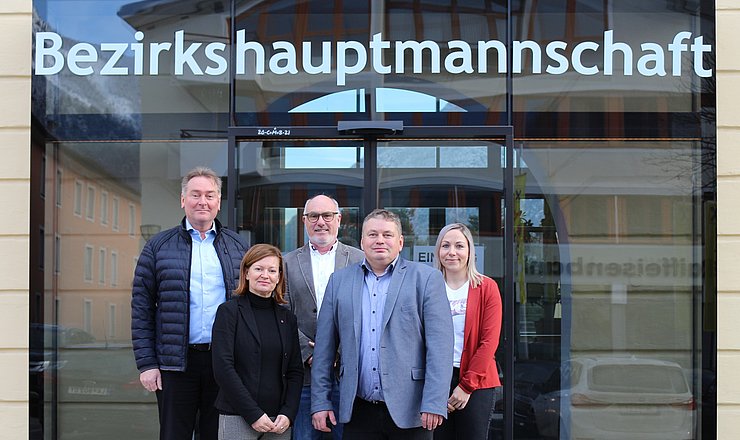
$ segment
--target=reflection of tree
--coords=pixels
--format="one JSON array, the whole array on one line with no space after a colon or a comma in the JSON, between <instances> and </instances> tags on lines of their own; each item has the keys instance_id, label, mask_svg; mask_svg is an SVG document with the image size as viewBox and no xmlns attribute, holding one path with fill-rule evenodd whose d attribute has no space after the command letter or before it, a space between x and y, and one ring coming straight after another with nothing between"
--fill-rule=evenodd
<instances>
[{"instance_id":1,"label":"reflection of tree","mask_svg":"<svg viewBox=\"0 0 740 440\"><path fill-rule=\"evenodd\" d=\"M359 248L359 242L360 232L357 223L352 223L350 224L341 224L339 228L338 236L338 240L343 243L351 246Z\"/></svg>"},{"instance_id":2,"label":"reflection of tree","mask_svg":"<svg viewBox=\"0 0 740 440\"><path fill-rule=\"evenodd\" d=\"M540 242L540 240L537 233L532 230L534 226L532 220L526 218L526 214L522 214L521 226L515 230L515 233L524 233L523 239L524 243L533 243Z\"/></svg>"},{"instance_id":3,"label":"reflection of tree","mask_svg":"<svg viewBox=\"0 0 740 440\"><path fill-rule=\"evenodd\" d=\"M473 214L468 217L467 225L472 233L473 237L478 237L480 232L480 222L479 215L475 214Z\"/></svg>"},{"instance_id":4,"label":"reflection of tree","mask_svg":"<svg viewBox=\"0 0 740 440\"><path fill-rule=\"evenodd\" d=\"M338 240L345 244L359 248L360 244L360 226L359 211L355 209L342 208L342 220L338 232Z\"/></svg>"},{"instance_id":5,"label":"reflection of tree","mask_svg":"<svg viewBox=\"0 0 740 440\"><path fill-rule=\"evenodd\" d=\"M704 52L702 61L707 68L714 72L712 76L699 79L700 83L698 87L700 95L694 98L700 106L697 112L674 113L677 127L688 127L692 133L701 132L700 150L698 154L686 156L686 149L673 149L665 155L648 160L659 167L664 173L665 181L673 181L677 186L682 183L690 185L692 189L701 189L702 193L714 194L716 182L716 60L715 51ZM693 82L695 77L689 74L688 78L682 77L684 91L694 97L698 85ZM685 54L686 59L681 60L689 65L693 62L689 54ZM716 48L715 40L711 39L705 43ZM689 160L693 162L687 166L685 162ZM690 170L690 176L685 175ZM713 17L705 20L713 20Z\"/></svg>"},{"instance_id":6,"label":"reflection of tree","mask_svg":"<svg viewBox=\"0 0 740 440\"><path fill-rule=\"evenodd\" d=\"M399 216L401 223L402 230L404 237L404 247L413 247L415 241L416 233L413 226L412 219L414 217L416 209L412 208L408 208L404 209L394 209L393 212Z\"/></svg>"}]
</instances>

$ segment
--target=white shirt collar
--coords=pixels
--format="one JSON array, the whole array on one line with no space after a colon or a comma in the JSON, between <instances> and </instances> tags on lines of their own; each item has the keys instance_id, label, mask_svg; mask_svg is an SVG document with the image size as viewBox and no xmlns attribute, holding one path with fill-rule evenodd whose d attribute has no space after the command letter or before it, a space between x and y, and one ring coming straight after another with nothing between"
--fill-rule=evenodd
<instances>
[{"instance_id":1,"label":"white shirt collar","mask_svg":"<svg viewBox=\"0 0 740 440\"><path fill-rule=\"evenodd\" d=\"M321 254L313 244L309 242L309 247L312 253L315 253L320 255L324 255L333 253L337 250L338 241L335 241L331 248L330 248L328 252Z\"/></svg>"}]
</instances>

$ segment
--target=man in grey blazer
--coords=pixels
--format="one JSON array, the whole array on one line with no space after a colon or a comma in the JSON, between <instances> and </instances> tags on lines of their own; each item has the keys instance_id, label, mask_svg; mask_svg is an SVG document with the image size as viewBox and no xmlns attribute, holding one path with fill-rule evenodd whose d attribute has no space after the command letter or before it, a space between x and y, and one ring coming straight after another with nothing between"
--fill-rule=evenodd
<instances>
[{"instance_id":1,"label":"man in grey blazer","mask_svg":"<svg viewBox=\"0 0 740 440\"><path fill-rule=\"evenodd\" d=\"M447 400L452 372L453 344L453 327L449 305L441 272L421 264L407 261L399 256L403 243L400 218L388 210L375 210L366 217L363 224L361 245L365 255L364 261L334 273L330 279L318 319L312 371L312 420L315 428L322 431L329 430L328 424L344 423L344 439L431 439L433 429L440 425L447 414ZM334 359L337 348L341 353L339 414L335 416L330 398Z\"/></svg>"},{"instance_id":2,"label":"man in grey blazer","mask_svg":"<svg viewBox=\"0 0 740 440\"><path fill-rule=\"evenodd\" d=\"M342 243L337 240L341 217L337 200L324 195L317 195L307 200L304 208L303 221L309 239L309 243L284 255L284 262L287 285L285 298L288 302L290 308L298 318L299 338L304 368L304 384L298 411L293 427L293 439L298 440L319 440L323 434L312 427L310 407L311 402L310 375L316 330L317 317L329 277L334 271L362 261L364 254L360 250ZM332 438L336 440L341 439L341 424L333 429ZM338 406L338 387L335 387L334 402Z\"/></svg>"}]
</instances>

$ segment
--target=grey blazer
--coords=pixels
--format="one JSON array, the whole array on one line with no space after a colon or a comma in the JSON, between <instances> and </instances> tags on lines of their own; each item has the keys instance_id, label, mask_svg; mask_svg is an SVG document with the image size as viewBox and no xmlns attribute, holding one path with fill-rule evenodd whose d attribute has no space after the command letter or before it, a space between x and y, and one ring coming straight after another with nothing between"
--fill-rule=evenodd
<instances>
[{"instance_id":1,"label":"grey blazer","mask_svg":"<svg viewBox=\"0 0 740 440\"><path fill-rule=\"evenodd\" d=\"M398 427L406 429L421 426L421 413L425 412L447 416L447 407L453 360L453 325L442 274L431 267L399 258L391 278L384 311L380 347L381 384L386 404L393 420ZM311 413L331 409L332 366L337 348L341 351L340 382L340 400L338 422L345 423L350 420L354 401L358 390L362 295L364 280L364 270L359 263L333 274L327 287L317 324L316 345L314 353L311 390Z\"/></svg>"},{"instance_id":2,"label":"grey blazer","mask_svg":"<svg viewBox=\"0 0 740 440\"><path fill-rule=\"evenodd\" d=\"M304 367L304 385L310 385L310 368L305 363L313 354L315 348L309 347L309 341L314 342L316 333L316 314L318 309L311 262L310 243L283 255L284 267L286 278L286 293L285 298L288 302L288 307L298 318L299 340L302 360ZM342 243L338 241L335 258L335 271L344 268L349 265L359 263L364 260L364 253L360 250Z\"/></svg>"}]
</instances>

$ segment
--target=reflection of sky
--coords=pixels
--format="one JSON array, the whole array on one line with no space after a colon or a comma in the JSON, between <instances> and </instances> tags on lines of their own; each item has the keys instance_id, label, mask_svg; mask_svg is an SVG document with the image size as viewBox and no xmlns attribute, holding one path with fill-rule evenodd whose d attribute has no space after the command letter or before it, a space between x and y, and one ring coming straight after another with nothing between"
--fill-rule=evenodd
<instances>
[{"instance_id":1,"label":"reflection of sky","mask_svg":"<svg viewBox=\"0 0 740 440\"><path fill-rule=\"evenodd\" d=\"M443 99L423 93L404 89L379 87L374 90L376 101L376 112L466 112L462 108ZM318 113L337 112L350 113L367 111L365 103L365 89L353 89L344 91L331 93L311 100L291 109L288 113Z\"/></svg>"},{"instance_id":2,"label":"reflection of sky","mask_svg":"<svg viewBox=\"0 0 740 440\"><path fill-rule=\"evenodd\" d=\"M440 147L415 146L411 147L396 146L391 143L383 143L390 146L377 146L377 160L378 168L385 169L460 168L486 168L488 164L488 147L470 147L466 146ZM289 146L284 148L284 169L309 169L354 168L361 167L364 161L364 149L357 147L345 147L335 146L317 147ZM437 151L439 151L439 165L437 161Z\"/></svg>"},{"instance_id":3,"label":"reflection of sky","mask_svg":"<svg viewBox=\"0 0 740 440\"><path fill-rule=\"evenodd\" d=\"M375 90L376 96L376 112L383 112L465 112L465 110L456 105L450 103L445 100L423 93L409 90L394 88L378 88Z\"/></svg>"},{"instance_id":4,"label":"reflection of sky","mask_svg":"<svg viewBox=\"0 0 740 440\"><path fill-rule=\"evenodd\" d=\"M479 207L458 207L456 208L446 208L445 211L446 224L455 223L462 223L471 228L472 230L472 234L477 237L479 231L476 229L471 227L471 219L479 217Z\"/></svg>"},{"instance_id":5,"label":"reflection of sky","mask_svg":"<svg viewBox=\"0 0 740 440\"><path fill-rule=\"evenodd\" d=\"M358 168L358 147L285 147L284 151L285 157L284 169L327 169ZM362 162L363 150L359 149L360 155L360 163Z\"/></svg>"},{"instance_id":6,"label":"reflection of sky","mask_svg":"<svg viewBox=\"0 0 740 440\"><path fill-rule=\"evenodd\" d=\"M46 11L38 10L39 14L49 23L54 31L67 38L94 44L104 42L134 42L133 34L135 31L116 14L123 5L134 2L131 0L47 0L46 5Z\"/></svg>"}]
</instances>

